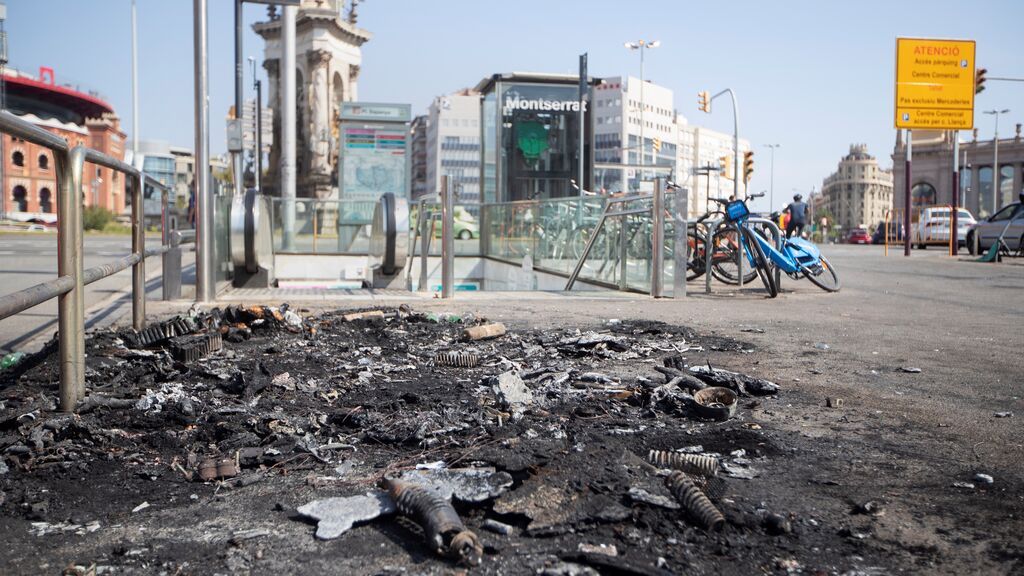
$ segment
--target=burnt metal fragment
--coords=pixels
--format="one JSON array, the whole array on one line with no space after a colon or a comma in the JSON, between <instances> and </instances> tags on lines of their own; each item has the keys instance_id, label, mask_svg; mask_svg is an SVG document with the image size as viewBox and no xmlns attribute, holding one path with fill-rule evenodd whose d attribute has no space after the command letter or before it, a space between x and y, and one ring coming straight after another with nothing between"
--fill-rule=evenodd
<instances>
[{"instance_id":1,"label":"burnt metal fragment","mask_svg":"<svg viewBox=\"0 0 1024 576\"><path fill-rule=\"evenodd\" d=\"M478 566L482 560L483 548L477 536L465 527L451 503L433 491L413 483L391 478L386 478L381 482L394 501L399 512L412 519L423 528L426 541L437 554L456 558L460 563L471 566Z\"/></svg>"},{"instance_id":2,"label":"burnt metal fragment","mask_svg":"<svg viewBox=\"0 0 1024 576\"><path fill-rule=\"evenodd\" d=\"M448 351L438 353L435 357L435 363L441 366L471 368L476 367L479 363L479 356L475 353L463 351Z\"/></svg>"},{"instance_id":3,"label":"burnt metal fragment","mask_svg":"<svg viewBox=\"0 0 1024 576\"><path fill-rule=\"evenodd\" d=\"M211 353L221 350L223 346L222 336L219 332L214 331L198 335L177 337L170 341L169 346L172 357L181 362L193 362L202 358Z\"/></svg>"},{"instance_id":4,"label":"burnt metal fragment","mask_svg":"<svg viewBox=\"0 0 1024 576\"><path fill-rule=\"evenodd\" d=\"M694 393L693 397L695 410L700 416L718 421L725 421L732 417L735 413L738 401L736 393L725 387L708 387Z\"/></svg>"},{"instance_id":5,"label":"burnt metal fragment","mask_svg":"<svg viewBox=\"0 0 1024 576\"><path fill-rule=\"evenodd\" d=\"M725 520L722 514L686 473L679 471L675 471L666 478L666 485L687 512L702 523L707 530L719 530L723 527Z\"/></svg>"}]
</instances>

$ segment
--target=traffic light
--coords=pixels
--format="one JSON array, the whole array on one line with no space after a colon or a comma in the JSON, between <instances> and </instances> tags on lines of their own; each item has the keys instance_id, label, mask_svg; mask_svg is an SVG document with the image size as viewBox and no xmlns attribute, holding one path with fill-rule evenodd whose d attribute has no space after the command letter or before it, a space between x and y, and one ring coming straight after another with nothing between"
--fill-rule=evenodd
<instances>
[{"instance_id":1,"label":"traffic light","mask_svg":"<svg viewBox=\"0 0 1024 576\"><path fill-rule=\"evenodd\" d=\"M752 151L748 151L744 153L744 164L743 166L744 182L749 182L754 170L754 158L753 160L754 152Z\"/></svg>"},{"instance_id":2,"label":"traffic light","mask_svg":"<svg viewBox=\"0 0 1024 576\"><path fill-rule=\"evenodd\" d=\"M987 69L983 68L976 69L975 84L975 93L977 94L985 90L984 84L986 80Z\"/></svg>"},{"instance_id":3,"label":"traffic light","mask_svg":"<svg viewBox=\"0 0 1024 576\"><path fill-rule=\"evenodd\" d=\"M709 114L711 110L711 105L710 96L707 91L698 92L698 109Z\"/></svg>"},{"instance_id":4,"label":"traffic light","mask_svg":"<svg viewBox=\"0 0 1024 576\"><path fill-rule=\"evenodd\" d=\"M659 138L654 138L653 141L653 148L655 152L660 152L662 145L662 140Z\"/></svg>"},{"instance_id":5,"label":"traffic light","mask_svg":"<svg viewBox=\"0 0 1024 576\"><path fill-rule=\"evenodd\" d=\"M733 178L733 172L732 165L733 159L731 155L719 157L720 165L720 171L723 176L731 181Z\"/></svg>"}]
</instances>

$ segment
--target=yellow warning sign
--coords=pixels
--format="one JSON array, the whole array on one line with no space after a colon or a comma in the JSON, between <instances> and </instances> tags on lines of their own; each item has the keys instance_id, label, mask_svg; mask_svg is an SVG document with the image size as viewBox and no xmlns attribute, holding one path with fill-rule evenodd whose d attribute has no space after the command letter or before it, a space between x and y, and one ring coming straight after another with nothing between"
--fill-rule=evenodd
<instances>
[{"instance_id":1,"label":"yellow warning sign","mask_svg":"<svg viewBox=\"0 0 1024 576\"><path fill-rule=\"evenodd\" d=\"M947 130L973 129L975 86L975 42L971 40L948 40L909 38L896 38L895 128Z\"/></svg>"}]
</instances>

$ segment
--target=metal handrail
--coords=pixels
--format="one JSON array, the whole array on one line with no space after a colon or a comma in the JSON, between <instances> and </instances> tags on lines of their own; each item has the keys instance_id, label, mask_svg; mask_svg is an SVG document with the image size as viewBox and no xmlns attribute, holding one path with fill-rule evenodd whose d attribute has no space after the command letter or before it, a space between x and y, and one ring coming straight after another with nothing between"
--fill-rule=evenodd
<instances>
[{"instance_id":1,"label":"metal handrail","mask_svg":"<svg viewBox=\"0 0 1024 576\"><path fill-rule=\"evenodd\" d=\"M84 286L132 267L132 311L134 328L141 329L145 326L145 258L168 251L167 206L169 187L127 163L81 145L72 146L65 140L6 111L0 111L0 131L51 150L54 154L59 190L57 201L58 255L58 271L55 279L0 297L0 321L53 298L58 298L58 330L60 369L60 409L72 412L85 395L84 328ZM81 192L85 162L123 172L132 182L132 252L118 260L83 270L83 229ZM160 248L146 249L144 233L143 182L162 190L162 241Z\"/></svg>"}]
</instances>

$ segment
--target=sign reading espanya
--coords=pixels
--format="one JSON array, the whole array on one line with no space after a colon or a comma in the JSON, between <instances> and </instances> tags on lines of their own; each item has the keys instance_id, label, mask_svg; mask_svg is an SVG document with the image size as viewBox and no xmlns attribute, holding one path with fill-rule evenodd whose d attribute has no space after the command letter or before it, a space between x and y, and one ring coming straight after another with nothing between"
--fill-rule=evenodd
<instances>
[{"instance_id":1,"label":"sign reading espanya","mask_svg":"<svg viewBox=\"0 0 1024 576\"><path fill-rule=\"evenodd\" d=\"M910 38L896 38L895 127L909 129L954 130L968 130L973 128L975 88L975 41Z\"/></svg>"}]
</instances>

